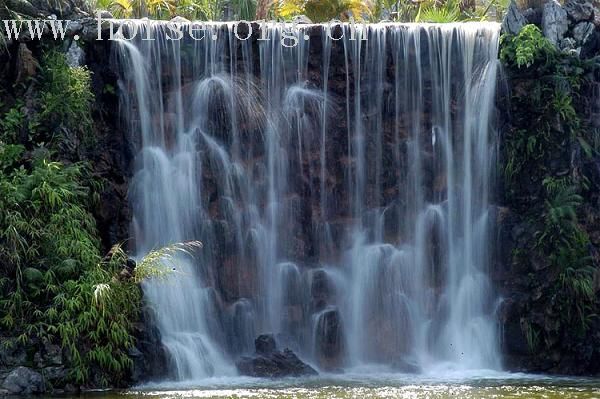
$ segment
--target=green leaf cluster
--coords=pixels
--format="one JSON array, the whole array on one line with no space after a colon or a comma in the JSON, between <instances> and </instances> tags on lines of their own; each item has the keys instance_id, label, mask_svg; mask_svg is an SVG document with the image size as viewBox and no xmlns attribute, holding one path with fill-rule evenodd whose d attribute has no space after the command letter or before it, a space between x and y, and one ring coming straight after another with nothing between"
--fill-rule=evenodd
<instances>
[{"instance_id":1,"label":"green leaf cluster","mask_svg":"<svg viewBox=\"0 0 600 399\"><path fill-rule=\"evenodd\" d=\"M501 38L501 48L500 57L503 62L510 65L516 65L517 68L528 68L540 63L546 65L554 61L557 55L557 51L554 47L543 35L540 29L531 23L523 27L517 35L503 35Z\"/></svg>"}]
</instances>

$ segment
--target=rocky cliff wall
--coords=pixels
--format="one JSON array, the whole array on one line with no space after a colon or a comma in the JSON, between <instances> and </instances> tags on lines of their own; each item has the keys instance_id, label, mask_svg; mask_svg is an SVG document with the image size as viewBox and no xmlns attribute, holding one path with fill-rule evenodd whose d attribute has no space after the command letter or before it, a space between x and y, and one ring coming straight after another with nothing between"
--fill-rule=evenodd
<instances>
[{"instance_id":1,"label":"rocky cliff wall","mask_svg":"<svg viewBox=\"0 0 600 399\"><path fill-rule=\"evenodd\" d=\"M511 6L503 26L505 34L502 45L506 89L499 98L498 105L505 115L500 144L502 156L499 170L498 255L494 277L504 299L500 312L506 367L512 370L566 374L594 375L600 371L600 325L597 317L599 298L600 199L599 114L599 30L600 12L596 4L578 0L568 0L563 4L551 0L535 8Z\"/></svg>"}]
</instances>

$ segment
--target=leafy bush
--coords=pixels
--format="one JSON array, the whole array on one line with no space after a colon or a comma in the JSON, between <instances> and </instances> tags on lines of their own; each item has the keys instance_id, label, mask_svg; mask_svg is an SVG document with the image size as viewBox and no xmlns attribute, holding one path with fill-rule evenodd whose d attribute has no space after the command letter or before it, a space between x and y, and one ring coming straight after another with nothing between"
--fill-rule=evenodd
<instances>
[{"instance_id":1,"label":"leafy bush","mask_svg":"<svg viewBox=\"0 0 600 399\"><path fill-rule=\"evenodd\" d=\"M501 48L500 57L506 63L515 65L519 68L523 67L528 68L537 63L542 63L546 64L552 61L556 54L556 50L548 40L543 35L539 28L531 23L522 28L518 35L503 35L501 39Z\"/></svg>"},{"instance_id":2,"label":"leafy bush","mask_svg":"<svg viewBox=\"0 0 600 399\"><path fill-rule=\"evenodd\" d=\"M62 53L50 52L44 58L41 81L29 83L39 85L40 95L30 108L26 117L19 103L0 117L0 325L4 335L16 336L24 346L47 341L59 344L67 351L68 382L94 385L120 382L126 375L132 363L127 351L133 344L132 325L138 318L141 294L134 278L120 279L114 278L123 266L125 254L116 250L110 258L102 260L96 222L90 211L95 202L98 185L85 162L67 163L58 161L57 149L63 148L65 134L55 134L55 129L80 132L85 137L91 124L91 105L93 98L90 87L90 74L83 68L69 68ZM101 301L94 294L99 287L107 287Z\"/></svg>"},{"instance_id":3,"label":"leafy bush","mask_svg":"<svg viewBox=\"0 0 600 399\"><path fill-rule=\"evenodd\" d=\"M86 130L91 127L91 107L94 97L90 88L91 78L89 70L84 67L69 67L64 54L54 51L50 51L44 56L42 64L43 76L43 84L41 90L41 104L40 121L44 127L51 129L56 128L60 125L68 126L73 129Z\"/></svg>"},{"instance_id":4,"label":"leafy bush","mask_svg":"<svg viewBox=\"0 0 600 399\"><path fill-rule=\"evenodd\" d=\"M0 121L0 141L11 142L15 142L20 131L24 128L25 122L25 116L21 110L21 104L19 103L9 110Z\"/></svg>"},{"instance_id":5,"label":"leafy bush","mask_svg":"<svg viewBox=\"0 0 600 399\"><path fill-rule=\"evenodd\" d=\"M538 236L538 247L543 248L549 255L550 261L559 272L559 304L564 323L579 326L579 331L583 333L589 327L591 319L594 315L593 309L595 293L593 285L595 270L589 251L590 243L587 233L580 228L577 221L577 208L582 204L583 199L578 193L578 188L568 182L567 178L560 179L546 178L544 184L549 198L545 201L544 224L544 229Z\"/></svg>"}]
</instances>

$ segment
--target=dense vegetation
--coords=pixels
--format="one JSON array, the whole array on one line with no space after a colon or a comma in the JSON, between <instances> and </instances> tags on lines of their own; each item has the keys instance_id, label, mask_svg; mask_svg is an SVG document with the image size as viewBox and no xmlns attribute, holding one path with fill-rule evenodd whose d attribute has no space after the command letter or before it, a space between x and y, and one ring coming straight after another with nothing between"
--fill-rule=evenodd
<instances>
[{"instance_id":1,"label":"dense vegetation","mask_svg":"<svg viewBox=\"0 0 600 399\"><path fill-rule=\"evenodd\" d=\"M598 304L594 287L595 268L586 219L590 198L590 181L580 167L599 150L595 135L581 116L586 95L582 90L590 85L598 66L597 59L584 60L577 56L558 51L534 25L526 25L517 36L502 36L501 58L512 81L513 92L510 101L511 127L503 139L505 195L524 217L526 224L534 228L526 247L515 248L512 261L529 270L532 277L529 289L533 292L540 290L540 297L549 321L556 315L558 320L551 322L529 317L523 324L530 350L537 353L548 352L553 346L571 342L581 342L597 319Z\"/></svg>"},{"instance_id":2,"label":"dense vegetation","mask_svg":"<svg viewBox=\"0 0 600 399\"><path fill-rule=\"evenodd\" d=\"M0 334L14 338L2 340L5 346L20 344L33 347L46 343L58 344L68 351L69 369L66 382L86 384L94 374L95 384L117 382L124 377L131 362L126 351L133 345L132 324L138 318L140 297L139 288L132 278L113 278L123 267L127 256L117 247L107 258L102 259L96 223L91 211L100 182L92 176L89 165L84 162L73 162L58 155L68 153L74 158L81 147L93 145L94 139L90 135L92 96L90 86L90 72L82 67L68 67L63 54L49 50L43 58L40 75L21 84L35 86L34 96L26 106L22 99L9 106L1 106L0 130Z\"/></svg>"}]
</instances>

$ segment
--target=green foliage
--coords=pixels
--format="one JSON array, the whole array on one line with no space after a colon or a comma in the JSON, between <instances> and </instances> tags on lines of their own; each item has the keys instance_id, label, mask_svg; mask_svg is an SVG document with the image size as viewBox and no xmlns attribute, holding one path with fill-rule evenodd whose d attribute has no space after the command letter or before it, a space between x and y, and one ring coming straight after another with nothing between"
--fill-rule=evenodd
<instances>
[{"instance_id":1,"label":"green foliage","mask_svg":"<svg viewBox=\"0 0 600 399\"><path fill-rule=\"evenodd\" d=\"M133 324L139 317L139 304L142 297L137 284L132 281L124 281L114 278L124 263L125 254L116 251L113 256L85 271L79 279L66 281L52 301L52 306L45 310L44 316L48 321L48 333L59 336L61 345L69 351L71 362L70 378L77 383L85 383L90 379L92 370L99 370L101 374L94 376L95 380L106 386L109 381L117 382L122 380L132 365L132 361L128 355L128 350L135 344L132 334Z\"/></svg>"},{"instance_id":2,"label":"green foliage","mask_svg":"<svg viewBox=\"0 0 600 399\"><path fill-rule=\"evenodd\" d=\"M500 57L502 61L510 65L515 65L519 68L523 67L528 68L537 63L542 63L546 64L552 61L556 55L556 50L548 40L543 35L539 28L532 23L523 27L518 35L503 35L501 39L501 48Z\"/></svg>"},{"instance_id":3,"label":"green foliage","mask_svg":"<svg viewBox=\"0 0 600 399\"><path fill-rule=\"evenodd\" d=\"M573 325L582 335L590 326L592 320L596 317L595 310L595 299L594 280L595 270L589 251L590 244L588 235L580 229L576 229L572 233L570 240L558 246L556 250L552 252L551 261L560 269L559 280L560 287L559 302L564 323Z\"/></svg>"},{"instance_id":4,"label":"green foliage","mask_svg":"<svg viewBox=\"0 0 600 399\"><path fill-rule=\"evenodd\" d=\"M540 338L540 331L529 322L525 320L521 328L524 328L524 332L526 339L529 351L533 354L539 346Z\"/></svg>"},{"instance_id":5,"label":"green foliage","mask_svg":"<svg viewBox=\"0 0 600 399\"><path fill-rule=\"evenodd\" d=\"M42 66L44 83L41 89L41 104L40 121L45 127L55 128L62 125L83 130L89 129L91 125L91 107L94 97L90 87L91 79L90 72L84 67L70 67L67 63L65 55L56 51L51 51L44 56Z\"/></svg>"},{"instance_id":6,"label":"green foliage","mask_svg":"<svg viewBox=\"0 0 600 399\"><path fill-rule=\"evenodd\" d=\"M11 142L15 142L18 135L25 126L25 116L21 110L21 104L19 103L9 110L0 121L0 141Z\"/></svg>"},{"instance_id":7,"label":"green foliage","mask_svg":"<svg viewBox=\"0 0 600 399\"><path fill-rule=\"evenodd\" d=\"M461 20L462 15L459 3L453 0L448 0L442 6L432 3L424 7L420 8L416 18L415 19L416 22L445 23L457 22Z\"/></svg>"},{"instance_id":8,"label":"green foliage","mask_svg":"<svg viewBox=\"0 0 600 399\"><path fill-rule=\"evenodd\" d=\"M544 228L538 236L537 246L549 254L549 258L552 264L559 272L558 302L563 320L564 325L574 324L579 327L579 333L585 332L590 325L591 320L594 316L594 292L593 283L595 271L589 251L590 243L588 235L579 226L577 218L577 210L584 200L578 193L578 188L570 183L568 178L557 179L549 177L543 180L548 197L545 202L544 221Z\"/></svg>"},{"instance_id":9,"label":"green foliage","mask_svg":"<svg viewBox=\"0 0 600 399\"><path fill-rule=\"evenodd\" d=\"M256 12L256 0L98 0L96 4L96 8L107 9L114 13L116 17L125 18L134 18L149 17L155 19L170 19L176 16L181 16L189 19L200 20L213 20L236 19L253 20Z\"/></svg>"},{"instance_id":10,"label":"green foliage","mask_svg":"<svg viewBox=\"0 0 600 399\"><path fill-rule=\"evenodd\" d=\"M437 0L412 1L392 0L375 0L371 7L371 22L377 22L384 18L402 22L418 22L449 23L462 21L491 20L501 20L502 11L508 6L508 0L492 0L487 3L481 2L460 1L452 0L441 1Z\"/></svg>"},{"instance_id":11,"label":"green foliage","mask_svg":"<svg viewBox=\"0 0 600 399\"><path fill-rule=\"evenodd\" d=\"M397 16L400 5L405 3L395 0L374 0L372 8L372 14L374 19L381 20L388 15L391 17L393 12L395 17Z\"/></svg>"},{"instance_id":12,"label":"green foliage","mask_svg":"<svg viewBox=\"0 0 600 399\"><path fill-rule=\"evenodd\" d=\"M484 7L477 3L471 9L454 0L439 1L429 0L422 2L391 0L375 0L371 1L353 0L276 0L272 1L242 0L97 0L96 7L109 10L116 16L122 18L134 18L149 17L155 19L170 19L176 16L182 16L189 19L206 20L246 20L263 19L266 14L284 20L290 20L299 15L305 15L315 22L326 22L336 18L346 22L350 17L358 21L378 22L384 17L398 21L411 22L451 22L471 20L485 20L492 9L496 12L501 9L506 0L492 0Z\"/></svg>"},{"instance_id":13,"label":"green foliage","mask_svg":"<svg viewBox=\"0 0 600 399\"><path fill-rule=\"evenodd\" d=\"M562 183L557 183L548 178L544 180L549 197L545 202L546 209L544 213L544 229L538 238L538 246L542 246L547 244L554 245L569 245L569 242L577 228L577 220L576 209L582 202L582 198L577 192L578 190L576 186L567 186Z\"/></svg>"},{"instance_id":14,"label":"green foliage","mask_svg":"<svg viewBox=\"0 0 600 399\"><path fill-rule=\"evenodd\" d=\"M546 169L553 158L567 150L567 143L575 138L585 144L580 119L575 109L575 101L586 67L579 60L556 51L550 43L542 36L538 28L532 25L526 25L517 36L504 36L501 41L501 57L508 71L516 74L521 77L531 77L519 88L523 92L511 99L511 107L517 110L514 124L521 128L507 132L507 138L504 144L506 157L504 173L510 191L514 191L512 185L522 173L525 166L535 165L541 169Z\"/></svg>"},{"instance_id":15,"label":"green foliage","mask_svg":"<svg viewBox=\"0 0 600 399\"><path fill-rule=\"evenodd\" d=\"M326 22L334 19L347 20L351 17L356 21L367 19L371 14L370 4L366 2L357 0L283 0L275 3L275 15L279 18L286 19L290 19L298 15L305 15L314 22Z\"/></svg>"},{"instance_id":16,"label":"green foliage","mask_svg":"<svg viewBox=\"0 0 600 399\"><path fill-rule=\"evenodd\" d=\"M134 279L122 280L113 277L122 269L124 253L119 252L105 260L101 260L99 238L91 208L95 203L97 185L86 162L69 163L57 161L57 150L63 147L68 137L56 130L86 134L91 122L90 72L82 68L70 68L61 53L51 52L44 56L41 80L29 83L39 87L41 95L29 106L27 115L22 111L23 105L19 103L0 116L0 266L0 328L17 339L23 346L37 342L52 342L60 344L67 352L68 382L85 384L93 379L94 385L122 380L132 364L127 352L133 343L132 325L138 317L140 300L138 284ZM97 288L107 286L110 294L98 301Z\"/></svg>"},{"instance_id":17,"label":"green foliage","mask_svg":"<svg viewBox=\"0 0 600 399\"><path fill-rule=\"evenodd\" d=\"M254 20L257 10L257 4L256 0L230 0L230 7L232 11L233 16L232 20Z\"/></svg>"},{"instance_id":18,"label":"green foliage","mask_svg":"<svg viewBox=\"0 0 600 399\"><path fill-rule=\"evenodd\" d=\"M564 122L579 123L577 114L573 106L572 101L572 97L567 93L561 90L557 90L552 100L552 107L556 113L560 118Z\"/></svg>"},{"instance_id":19,"label":"green foliage","mask_svg":"<svg viewBox=\"0 0 600 399\"><path fill-rule=\"evenodd\" d=\"M157 249L151 251L137 263L135 271L135 277L136 281L140 282L145 279L152 278L161 278L170 274L177 266L177 255L183 254L189 256L193 256L194 251L203 247L200 241L189 241L187 242L173 244Z\"/></svg>"}]
</instances>

